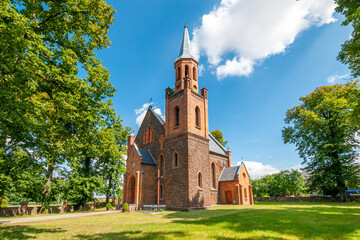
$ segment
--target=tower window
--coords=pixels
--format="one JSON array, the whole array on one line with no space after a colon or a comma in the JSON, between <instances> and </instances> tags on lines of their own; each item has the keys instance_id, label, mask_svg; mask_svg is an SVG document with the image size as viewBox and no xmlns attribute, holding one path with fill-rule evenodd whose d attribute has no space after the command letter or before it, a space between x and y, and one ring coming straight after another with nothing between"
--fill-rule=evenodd
<instances>
[{"instance_id":1,"label":"tower window","mask_svg":"<svg viewBox=\"0 0 360 240\"><path fill-rule=\"evenodd\" d=\"M189 75L189 68L186 64L185 69L185 77L188 77Z\"/></svg>"},{"instance_id":2,"label":"tower window","mask_svg":"<svg viewBox=\"0 0 360 240\"><path fill-rule=\"evenodd\" d=\"M178 153L175 152L174 155L174 168L178 168Z\"/></svg>"},{"instance_id":3,"label":"tower window","mask_svg":"<svg viewBox=\"0 0 360 240\"><path fill-rule=\"evenodd\" d=\"M216 189L214 188L216 188L215 177L215 165L213 162L211 165L211 176L212 188Z\"/></svg>"},{"instance_id":4,"label":"tower window","mask_svg":"<svg viewBox=\"0 0 360 240\"><path fill-rule=\"evenodd\" d=\"M179 66L177 69L176 76L176 80L179 80L181 76L181 71Z\"/></svg>"},{"instance_id":5,"label":"tower window","mask_svg":"<svg viewBox=\"0 0 360 240\"><path fill-rule=\"evenodd\" d=\"M175 108L175 127L179 126L179 120L180 122L179 113L179 108L177 105Z\"/></svg>"},{"instance_id":6,"label":"tower window","mask_svg":"<svg viewBox=\"0 0 360 240\"><path fill-rule=\"evenodd\" d=\"M200 128L200 108L197 106L195 109L195 122L196 126Z\"/></svg>"},{"instance_id":7,"label":"tower window","mask_svg":"<svg viewBox=\"0 0 360 240\"><path fill-rule=\"evenodd\" d=\"M202 188L202 175L199 171L198 176L198 187L201 188Z\"/></svg>"},{"instance_id":8,"label":"tower window","mask_svg":"<svg viewBox=\"0 0 360 240\"><path fill-rule=\"evenodd\" d=\"M197 68L193 67L193 78L196 82L197 78L197 74L196 69Z\"/></svg>"}]
</instances>

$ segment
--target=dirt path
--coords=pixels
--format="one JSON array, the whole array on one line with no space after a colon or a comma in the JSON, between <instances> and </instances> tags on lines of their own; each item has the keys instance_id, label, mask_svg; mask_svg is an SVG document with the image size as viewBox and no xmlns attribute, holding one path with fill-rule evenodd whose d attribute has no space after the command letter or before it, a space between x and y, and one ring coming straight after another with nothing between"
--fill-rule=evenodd
<instances>
[{"instance_id":1,"label":"dirt path","mask_svg":"<svg viewBox=\"0 0 360 240\"><path fill-rule=\"evenodd\" d=\"M89 216L105 214L109 214L118 213L122 211L101 211L97 212L81 213L64 214L52 216L42 216L36 217L18 218L0 219L0 224L7 224L18 223L29 222L38 221L51 220L69 218L82 217Z\"/></svg>"}]
</instances>

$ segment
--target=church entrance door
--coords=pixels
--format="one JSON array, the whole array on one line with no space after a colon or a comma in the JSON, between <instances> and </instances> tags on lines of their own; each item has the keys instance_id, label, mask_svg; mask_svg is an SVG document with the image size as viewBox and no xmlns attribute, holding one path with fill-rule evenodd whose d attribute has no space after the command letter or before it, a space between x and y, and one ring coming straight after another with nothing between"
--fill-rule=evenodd
<instances>
[{"instance_id":1,"label":"church entrance door","mask_svg":"<svg viewBox=\"0 0 360 240\"><path fill-rule=\"evenodd\" d=\"M232 204L232 195L231 191L227 191L225 192L226 194L226 203L228 204Z\"/></svg>"},{"instance_id":2,"label":"church entrance door","mask_svg":"<svg viewBox=\"0 0 360 240\"><path fill-rule=\"evenodd\" d=\"M132 187L131 194L132 192L131 197L131 202L132 204L135 203L135 187Z\"/></svg>"}]
</instances>

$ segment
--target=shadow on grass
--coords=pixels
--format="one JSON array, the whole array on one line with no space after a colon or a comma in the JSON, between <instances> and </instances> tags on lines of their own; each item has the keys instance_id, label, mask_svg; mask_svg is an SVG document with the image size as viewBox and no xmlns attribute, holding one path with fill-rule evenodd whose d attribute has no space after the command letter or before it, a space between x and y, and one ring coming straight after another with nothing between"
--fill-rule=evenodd
<instances>
[{"instance_id":1,"label":"shadow on grass","mask_svg":"<svg viewBox=\"0 0 360 240\"><path fill-rule=\"evenodd\" d=\"M19 225L15 226L0 226L0 239L28 239L32 238L35 239L37 234L46 233L51 233L66 232L60 228L50 228L52 229L46 228L38 228L27 226L22 226Z\"/></svg>"},{"instance_id":2,"label":"shadow on grass","mask_svg":"<svg viewBox=\"0 0 360 240\"><path fill-rule=\"evenodd\" d=\"M301 204L281 207L281 204L276 204L275 209L237 208L231 210L229 209L205 211L203 213L199 213L194 217L192 213L173 213L164 217L174 219L174 223L178 223L186 225L202 225L198 228L206 227L213 234L208 237L215 239L225 239L216 229L225 229L241 235L241 239L246 239L247 235L254 235L251 239L263 239L269 234L276 234L272 239L283 239L287 237L296 237L302 239L318 238L321 239L340 239L360 237L360 205L355 206L353 205L329 205L325 204L311 205ZM202 214L204 218L200 218Z\"/></svg>"},{"instance_id":3,"label":"shadow on grass","mask_svg":"<svg viewBox=\"0 0 360 240\"><path fill-rule=\"evenodd\" d=\"M145 233L141 231L126 231L128 232L110 233L105 233L90 235L78 235L74 237L77 239L89 240L92 239L107 239L111 240L116 239L130 239L128 238L135 239L166 239L170 237L181 238L181 237L185 237L188 235L180 231L160 232L147 232Z\"/></svg>"}]
</instances>

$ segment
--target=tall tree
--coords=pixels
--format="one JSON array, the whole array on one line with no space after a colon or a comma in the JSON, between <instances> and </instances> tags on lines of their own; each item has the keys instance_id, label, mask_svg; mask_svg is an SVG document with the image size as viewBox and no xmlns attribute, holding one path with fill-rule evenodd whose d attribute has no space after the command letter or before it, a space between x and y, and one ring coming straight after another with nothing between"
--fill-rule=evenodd
<instances>
[{"instance_id":1,"label":"tall tree","mask_svg":"<svg viewBox=\"0 0 360 240\"><path fill-rule=\"evenodd\" d=\"M360 90L359 85L359 81L351 81L346 84L338 84L331 86L325 86L319 87L313 92L304 97L300 98L301 104L287 111L285 121L288 126L282 130L284 143L294 143L300 156L307 165L305 169L309 171L310 175L309 181L312 189L317 189L323 191L336 190L340 195L342 201L346 201L346 188L359 181L359 166L355 162L357 155L356 149L360 143L359 139L356 136L360 128L360 122L354 120L354 110L357 106L357 99Z\"/></svg>"},{"instance_id":2,"label":"tall tree","mask_svg":"<svg viewBox=\"0 0 360 240\"><path fill-rule=\"evenodd\" d=\"M223 137L223 133L218 129L211 131L211 135L224 147L226 147L228 142L229 141L225 141Z\"/></svg>"},{"instance_id":3,"label":"tall tree","mask_svg":"<svg viewBox=\"0 0 360 240\"><path fill-rule=\"evenodd\" d=\"M74 159L71 149L76 147L76 137L84 136L96 126L100 124L101 120L107 111L113 111L104 99L113 96L115 90L109 81L109 73L97 58L95 51L108 47L110 43L107 33L114 20L113 15L116 11L103 0L60 1L44 0L5 0L0 2L0 99L1 103L0 116L0 161L13 147L18 147L27 152L31 150L36 151L40 159L44 159L47 170L42 199L45 203L50 195L54 169L66 161L70 161ZM85 78L78 77L80 67L88 74Z\"/></svg>"},{"instance_id":4,"label":"tall tree","mask_svg":"<svg viewBox=\"0 0 360 240\"><path fill-rule=\"evenodd\" d=\"M351 25L353 27L353 31L350 39L345 42L341 47L341 50L338 56L338 60L345 64L349 65L349 69L350 69L354 77L359 77L360 75L360 15L360 2L355 0L351 1L347 0L334 0L338 5L336 11L344 15L345 19L341 24L345 26Z\"/></svg>"}]
</instances>

